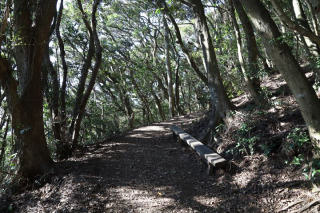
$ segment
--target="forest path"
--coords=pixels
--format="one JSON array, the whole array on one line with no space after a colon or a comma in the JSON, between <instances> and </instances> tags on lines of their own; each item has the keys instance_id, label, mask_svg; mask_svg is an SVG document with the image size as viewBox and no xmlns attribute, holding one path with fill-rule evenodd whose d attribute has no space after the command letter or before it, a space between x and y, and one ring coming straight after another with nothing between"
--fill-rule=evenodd
<instances>
[{"instance_id":1,"label":"forest path","mask_svg":"<svg viewBox=\"0 0 320 213\"><path fill-rule=\"evenodd\" d=\"M188 150L184 150L172 137L169 127L173 125L187 125L198 118L199 114L177 118L166 122L158 123L136 129L117 139L95 146L89 147L89 151L85 153L80 157L70 159L61 165L65 173L57 177L55 181L36 190L26 192L18 197L14 202L20 212L213 212L218 207L211 205L219 200L219 193L224 192L229 187L225 184L218 187L214 178L206 175L206 170L195 154Z\"/></svg>"},{"instance_id":2,"label":"forest path","mask_svg":"<svg viewBox=\"0 0 320 213\"><path fill-rule=\"evenodd\" d=\"M172 124L181 125L186 125L191 124L192 120L197 119L199 115L188 116L176 118L166 122L157 123L136 129L128 133L124 136L113 141L102 144L97 150L92 150L79 160L79 167L86 168L78 171L76 176L83 177L78 184L83 188L77 196L82 197L80 200L89 200L83 207L83 211L89 210L93 212L193 212L212 212L214 208L210 205L215 196L206 194L215 186L215 181L211 178L207 176L205 168L192 152L185 150L172 138L172 134L169 128ZM92 209L91 205L96 205L96 210ZM88 195L82 193L86 191Z\"/></svg>"},{"instance_id":3,"label":"forest path","mask_svg":"<svg viewBox=\"0 0 320 213\"><path fill-rule=\"evenodd\" d=\"M98 145L90 146L86 152L59 164L61 171L51 182L37 189L27 191L11 199L17 212L137 212L219 212L261 212L272 206L257 207L258 193L262 196L271 195L267 185L260 185L263 175L258 175L258 182L248 173L244 173L242 177L233 177L229 174L210 176L206 175L206 168L194 153L187 149L181 147L173 138L169 128L172 125L188 126L194 120L199 118L200 114L181 117L165 122L158 123L136 129L116 139ZM245 183L243 188L239 187L237 180ZM271 203L276 201L267 201Z\"/></svg>"}]
</instances>

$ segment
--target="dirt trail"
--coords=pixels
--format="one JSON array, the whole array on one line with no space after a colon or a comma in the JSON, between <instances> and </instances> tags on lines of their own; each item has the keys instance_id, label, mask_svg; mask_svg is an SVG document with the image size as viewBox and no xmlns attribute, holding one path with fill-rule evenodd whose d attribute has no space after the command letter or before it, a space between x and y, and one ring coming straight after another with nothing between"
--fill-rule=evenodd
<instances>
[{"instance_id":1,"label":"dirt trail","mask_svg":"<svg viewBox=\"0 0 320 213\"><path fill-rule=\"evenodd\" d=\"M276 189L283 190L283 185L274 183L272 177L268 182L269 174L259 173L252 177L247 170L242 176L233 177L228 174L220 176L207 176L205 167L190 150L184 149L174 141L168 128L172 124L189 125L198 115L187 117L181 117L174 120L136 129L122 137L99 145L90 147L89 151L76 158L63 162L60 166L64 172L55 177L53 181L38 189L27 191L13 198L14 207L17 212L143 212L273 212L278 198L271 193L281 193ZM241 186L238 182L237 178L244 179L245 184ZM288 198L294 196L290 191ZM264 161L256 158L256 162Z\"/></svg>"}]
</instances>

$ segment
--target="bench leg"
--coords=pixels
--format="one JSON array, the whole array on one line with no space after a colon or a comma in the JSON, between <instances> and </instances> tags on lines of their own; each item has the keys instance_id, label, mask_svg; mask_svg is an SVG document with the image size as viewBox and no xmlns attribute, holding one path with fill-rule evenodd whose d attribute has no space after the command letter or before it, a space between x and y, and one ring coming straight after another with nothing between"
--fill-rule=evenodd
<instances>
[{"instance_id":1,"label":"bench leg","mask_svg":"<svg viewBox=\"0 0 320 213\"><path fill-rule=\"evenodd\" d=\"M178 139L179 144L183 147L188 147L188 146L184 141L179 138Z\"/></svg>"},{"instance_id":2,"label":"bench leg","mask_svg":"<svg viewBox=\"0 0 320 213\"><path fill-rule=\"evenodd\" d=\"M207 174L209 175L213 175L214 173L214 168L211 164L207 164Z\"/></svg>"},{"instance_id":3,"label":"bench leg","mask_svg":"<svg viewBox=\"0 0 320 213\"><path fill-rule=\"evenodd\" d=\"M178 138L176 134L174 132L173 134L173 138L175 141L179 139Z\"/></svg>"}]
</instances>

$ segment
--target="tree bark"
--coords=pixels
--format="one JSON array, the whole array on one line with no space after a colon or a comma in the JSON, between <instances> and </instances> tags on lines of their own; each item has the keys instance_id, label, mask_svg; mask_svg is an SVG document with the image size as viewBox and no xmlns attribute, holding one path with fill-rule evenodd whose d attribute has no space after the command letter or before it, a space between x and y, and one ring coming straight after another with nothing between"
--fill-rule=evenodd
<instances>
[{"instance_id":1,"label":"tree bark","mask_svg":"<svg viewBox=\"0 0 320 213\"><path fill-rule=\"evenodd\" d=\"M133 72L134 71L130 71L130 79L142 103L143 110L143 114L147 119L147 123L151 123L152 119L152 114L149 106L149 102L148 99L144 93L143 95L143 93L139 87L138 83L136 81Z\"/></svg>"},{"instance_id":2,"label":"tree bark","mask_svg":"<svg viewBox=\"0 0 320 213\"><path fill-rule=\"evenodd\" d=\"M300 108L304 119L308 128L310 137L317 147L320 148L320 102L314 90L303 73L297 61L293 56L290 49L287 44L280 40L281 34L277 26L272 19L268 11L260 1L254 0L242 0L242 2L255 27L261 36L268 53L274 63L286 81Z\"/></svg>"},{"instance_id":3,"label":"tree bark","mask_svg":"<svg viewBox=\"0 0 320 213\"><path fill-rule=\"evenodd\" d=\"M61 0L60 3L59 12L58 12L56 28L56 35L58 40L58 44L60 51L60 56L62 64L63 71L62 84L60 91L60 121L61 125L65 130L66 126L66 96L67 80L68 68L65 57L66 54L65 51L64 43L60 33L60 29L61 21L63 13L63 0Z\"/></svg>"},{"instance_id":4,"label":"tree bark","mask_svg":"<svg viewBox=\"0 0 320 213\"><path fill-rule=\"evenodd\" d=\"M1 44L5 37L5 31L8 25L7 19L8 20L10 14L11 0L8 0L6 4L6 7L3 18L3 21L0 28L0 51L1 49Z\"/></svg>"},{"instance_id":5,"label":"tree bark","mask_svg":"<svg viewBox=\"0 0 320 213\"><path fill-rule=\"evenodd\" d=\"M128 120L128 124L130 129L133 129L134 127L134 112L131 105L130 99L127 93L125 91L124 98L124 102L126 109Z\"/></svg>"},{"instance_id":6,"label":"tree bark","mask_svg":"<svg viewBox=\"0 0 320 213\"><path fill-rule=\"evenodd\" d=\"M44 132L43 113L43 97L41 75L41 67L44 53L49 37L50 28L56 9L56 0L52 0L35 2L30 2L26 0L14 0L14 28L15 36L19 38L19 42L15 49L17 67L18 71L18 83L12 75L13 71L8 61L1 57L0 60L0 79L6 93L9 109L12 115L12 122L17 146L19 149L19 160L20 162L18 172L19 176L31 179L40 174L47 172L52 168L53 162L50 156L47 146Z\"/></svg>"},{"instance_id":7,"label":"tree bark","mask_svg":"<svg viewBox=\"0 0 320 213\"><path fill-rule=\"evenodd\" d=\"M310 0L306 0L307 5L309 10L311 14L312 25L315 33L318 37L320 35L319 30L319 26L317 17L313 8Z\"/></svg>"},{"instance_id":8,"label":"tree bark","mask_svg":"<svg viewBox=\"0 0 320 213\"><path fill-rule=\"evenodd\" d=\"M169 108L170 116L173 117L175 116L175 108L174 99L173 88L172 71L170 59L170 47L169 42L170 44L169 35L169 28L165 16L163 16L163 21L165 33L164 35L165 39L165 48L166 64L167 76L168 86L169 104Z\"/></svg>"},{"instance_id":9,"label":"tree bark","mask_svg":"<svg viewBox=\"0 0 320 213\"><path fill-rule=\"evenodd\" d=\"M180 114L178 115L183 115L184 113L182 108L180 104L180 77L179 73L180 67L180 59L178 55L177 58L178 56L177 61L177 65L175 69L175 101L177 112Z\"/></svg>"},{"instance_id":10,"label":"tree bark","mask_svg":"<svg viewBox=\"0 0 320 213\"><path fill-rule=\"evenodd\" d=\"M257 64L257 53L258 51L255 38L252 27L247 16L244 11L241 4L237 4L237 0L233 4L232 0L229 0L230 6L230 12L231 18L234 28L237 44L238 53L238 57L241 69L243 75L249 92L251 96L255 102L258 106L263 104L263 96L259 87L260 83L259 82L259 78L253 76L257 76L257 71L259 70ZM248 55L248 66L246 66L244 58L242 53L243 49L242 40L240 31L235 14L235 8L236 8L246 36Z\"/></svg>"},{"instance_id":11,"label":"tree bark","mask_svg":"<svg viewBox=\"0 0 320 213\"><path fill-rule=\"evenodd\" d=\"M82 120L84 116L85 109L90 96L96 81L97 76L101 65L102 59L102 48L99 39L96 27L97 29L96 13L101 0L95 0L93 4L92 11L92 18L91 16L92 24L92 28L90 27L92 34L92 38L94 41L94 46L95 58L96 60L93 68L91 77L87 88L81 99L80 105L78 111L78 113L75 119L75 127L73 132L72 133L72 147L73 149L78 146L78 141L81 125ZM78 1L80 9L81 10L83 15L84 15L84 13L81 9L81 3ZM92 57L90 60L91 65L91 61ZM85 17L84 20L86 20Z\"/></svg>"},{"instance_id":12,"label":"tree bark","mask_svg":"<svg viewBox=\"0 0 320 213\"><path fill-rule=\"evenodd\" d=\"M119 90L120 98L125 109L125 113L127 117L128 121L128 125L130 129L133 129L134 127L134 111L133 111L131 102L129 96L127 92L124 88L119 88Z\"/></svg>"},{"instance_id":13,"label":"tree bark","mask_svg":"<svg viewBox=\"0 0 320 213\"><path fill-rule=\"evenodd\" d=\"M220 72L217 61L214 48L209 30L207 23L203 5L202 5L201 1L191 0L187 0L191 4L195 15L201 43L203 47L203 54L206 61L206 65L208 73L208 83L211 97L211 101L212 107L215 107L216 112L215 116L219 116L224 120L233 107L226 93L220 74Z\"/></svg>"},{"instance_id":14,"label":"tree bark","mask_svg":"<svg viewBox=\"0 0 320 213\"><path fill-rule=\"evenodd\" d=\"M296 20L297 18L298 23L306 29L311 31L311 29L307 20L307 18L303 10L300 0L292 0L293 9L295 14ZM310 38L306 36L303 36L303 38L308 48L310 53L316 57L320 56L319 55L318 48L316 44L310 40Z\"/></svg>"},{"instance_id":15,"label":"tree bark","mask_svg":"<svg viewBox=\"0 0 320 213\"><path fill-rule=\"evenodd\" d=\"M153 68L151 67L149 67L150 71L152 71L155 79L157 80L158 84L158 88L162 90L164 95L165 99L169 99L168 89L164 86L164 84L161 79L158 75L153 69L156 68L157 64L158 64L157 55L158 48L157 37L158 34L156 33L159 31L155 30L154 35L152 35L153 41L152 48L153 46L152 55L152 62Z\"/></svg>"},{"instance_id":16,"label":"tree bark","mask_svg":"<svg viewBox=\"0 0 320 213\"><path fill-rule=\"evenodd\" d=\"M77 0L77 4L82 16L82 19L89 33L89 48L83 65L81 69L81 75L76 94L76 99L75 104L73 108L73 114L71 123L69 128L69 132L72 137L72 141L76 141L74 139L78 137L79 132L78 131L80 127L78 126L81 124L76 124L77 118L78 120L80 115L80 117L84 116L80 114L80 109L84 94L85 89L85 85L89 71L89 70L91 66L93 56L94 58L95 50L95 44L93 32L92 28L87 18L87 16L84 10L83 9L82 4L80 0ZM83 119L81 118L80 118L81 121ZM76 127L74 126L79 125ZM77 130L74 129L77 128Z\"/></svg>"},{"instance_id":17,"label":"tree bark","mask_svg":"<svg viewBox=\"0 0 320 213\"><path fill-rule=\"evenodd\" d=\"M207 85L208 85L208 79L200 70L188 49L186 47L182 39L181 33L179 28L174 18L171 14L165 2L161 1L162 3L158 3L159 7L163 7L162 6L163 3L164 9L164 12L169 18L175 29L177 40L187 60L189 64L195 72L200 79Z\"/></svg>"},{"instance_id":18,"label":"tree bark","mask_svg":"<svg viewBox=\"0 0 320 213\"><path fill-rule=\"evenodd\" d=\"M7 119L6 120L4 115L3 117L4 121L4 123L6 123L5 129L3 135L1 139L2 139L1 149L0 158L0 167L2 167L2 163L5 157L5 149L7 145L7 136L9 128L9 118ZM2 130L2 127L1 128Z\"/></svg>"},{"instance_id":19,"label":"tree bark","mask_svg":"<svg viewBox=\"0 0 320 213\"><path fill-rule=\"evenodd\" d=\"M277 0L270 0L274 8L279 16L280 20L285 24L292 30L297 32L302 35L308 37L308 38L319 46L320 46L320 37L319 37L316 35L310 30L306 28L301 26L290 19L285 13L282 9L279 1Z\"/></svg>"},{"instance_id":20,"label":"tree bark","mask_svg":"<svg viewBox=\"0 0 320 213\"><path fill-rule=\"evenodd\" d=\"M59 109L59 87L58 74L56 70L54 68L50 60L49 49L49 44L47 44L44 55L43 64L43 72L47 72L50 76L50 81L49 85L46 86L51 87L47 89L47 99L49 103L50 108L52 112L52 126L54 138L56 139L58 143L61 143L61 138L62 140L61 133L61 125Z\"/></svg>"},{"instance_id":21,"label":"tree bark","mask_svg":"<svg viewBox=\"0 0 320 213\"><path fill-rule=\"evenodd\" d=\"M312 8L315 12L315 13L319 14L320 12L320 1L318 0L310 0L310 5L311 3Z\"/></svg>"},{"instance_id":22,"label":"tree bark","mask_svg":"<svg viewBox=\"0 0 320 213\"><path fill-rule=\"evenodd\" d=\"M165 114L162 107L161 101L153 89L154 88L150 88L152 95L153 96L159 112L162 122L163 121L166 119Z\"/></svg>"}]
</instances>

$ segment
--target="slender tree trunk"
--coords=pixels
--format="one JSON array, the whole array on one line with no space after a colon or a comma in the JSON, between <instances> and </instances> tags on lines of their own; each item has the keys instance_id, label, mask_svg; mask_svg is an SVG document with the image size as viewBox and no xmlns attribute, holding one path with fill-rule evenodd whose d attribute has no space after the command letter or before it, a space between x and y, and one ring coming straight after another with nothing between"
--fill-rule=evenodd
<instances>
[{"instance_id":1,"label":"slender tree trunk","mask_svg":"<svg viewBox=\"0 0 320 213\"><path fill-rule=\"evenodd\" d=\"M3 167L5 158L5 152L7 145L7 141L8 127L8 123L10 122L7 122L5 129L4 134L2 138L2 144L0 156L0 166Z\"/></svg>"},{"instance_id":2,"label":"slender tree trunk","mask_svg":"<svg viewBox=\"0 0 320 213\"><path fill-rule=\"evenodd\" d=\"M133 129L134 127L134 112L132 108L130 99L127 93L124 89L120 89L120 94L123 104L125 107L126 117L127 115L128 121L128 125L130 129Z\"/></svg>"},{"instance_id":3,"label":"slender tree trunk","mask_svg":"<svg viewBox=\"0 0 320 213\"><path fill-rule=\"evenodd\" d=\"M173 87L172 72L171 64L170 59L170 47L169 42L170 44L169 35L169 28L165 16L163 16L163 20L165 31L165 46L166 64L167 76L168 86L169 104L169 108L170 116L173 117L175 116L175 108L173 91Z\"/></svg>"},{"instance_id":4,"label":"slender tree trunk","mask_svg":"<svg viewBox=\"0 0 320 213\"><path fill-rule=\"evenodd\" d=\"M259 69L258 63L258 59L259 55L263 63L266 70L270 69L267 64L265 59L260 55L259 52L254 32L253 28L249 19L241 4L237 1L233 1L234 6L239 16L239 18L242 24L245 35L247 48L248 52L248 62L249 76L252 80L253 85L256 90L260 104L264 104L266 101L263 96L262 91L260 87L260 81L258 76L257 76Z\"/></svg>"},{"instance_id":5,"label":"slender tree trunk","mask_svg":"<svg viewBox=\"0 0 320 213\"><path fill-rule=\"evenodd\" d=\"M207 69L208 73L208 81L211 97L211 105L216 107L216 117L219 115L222 119L226 118L227 114L229 113L232 108L232 106L224 88L221 77L216 57L214 48L209 30L207 23L203 5L202 5L201 1L190 0L193 6L193 10L196 17L198 30L199 30L200 40L203 47L203 56L207 59L206 64Z\"/></svg>"},{"instance_id":6,"label":"slender tree trunk","mask_svg":"<svg viewBox=\"0 0 320 213\"><path fill-rule=\"evenodd\" d=\"M150 71L152 71L155 79L157 80L158 84L158 88L163 91L163 96L164 94L165 99L169 100L169 97L168 90L164 85L163 81L161 79L153 69L156 68L156 67L158 63L157 56L158 47L157 38L158 33L157 29L154 33L153 38L153 44L152 59L152 63L153 67L149 67Z\"/></svg>"},{"instance_id":7,"label":"slender tree trunk","mask_svg":"<svg viewBox=\"0 0 320 213\"><path fill-rule=\"evenodd\" d=\"M177 61L177 65L175 69L175 100L176 108L179 114L180 115L184 114L184 113L181 107L180 102L180 77L179 73L180 63L179 55L178 57Z\"/></svg>"},{"instance_id":8,"label":"slender tree trunk","mask_svg":"<svg viewBox=\"0 0 320 213\"><path fill-rule=\"evenodd\" d=\"M307 29L301 26L293 21L286 15L281 6L280 1L276 0L270 0L278 15L281 21L282 22L287 25L290 29L295 31L302 35L307 37L311 39L310 40L320 46L320 37L319 37L313 33L310 29Z\"/></svg>"},{"instance_id":9,"label":"slender tree trunk","mask_svg":"<svg viewBox=\"0 0 320 213\"><path fill-rule=\"evenodd\" d=\"M199 139L201 140L207 137L208 134L214 129L218 122L223 119L227 125L230 112L233 107L227 95L221 78L220 73L213 44L207 23L204 8L201 1L193 0L188 0L187 3L190 7L191 5L194 12L197 26L200 43L203 51L203 56L205 60L205 66L207 71L208 79L208 85L210 93L210 101L212 109L211 111L210 120L208 124L208 128L203 129L200 135Z\"/></svg>"},{"instance_id":10,"label":"slender tree trunk","mask_svg":"<svg viewBox=\"0 0 320 213\"><path fill-rule=\"evenodd\" d=\"M152 115L149 104L148 99L144 93L143 95L143 93L139 87L135 79L132 71L130 71L130 79L140 99L142 103L143 111L143 115L145 115L147 119L147 123L151 123L152 117Z\"/></svg>"},{"instance_id":11,"label":"slender tree trunk","mask_svg":"<svg viewBox=\"0 0 320 213\"><path fill-rule=\"evenodd\" d=\"M192 109L191 105L192 99L192 95L191 82L189 78L187 80L188 93L187 91L188 96L188 100L187 105L188 103L189 114L192 113Z\"/></svg>"},{"instance_id":12,"label":"slender tree trunk","mask_svg":"<svg viewBox=\"0 0 320 213\"><path fill-rule=\"evenodd\" d=\"M160 116L163 122L165 119L166 119L165 114L162 107L161 101L157 95L156 95L155 91L151 88L151 90L152 96L153 96L159 112Z\"/></svg>"},{"instance_id":13,"label":"slender tree trunk","mask_svg":"<svg viewBox=\"0 0 320 213\"><path fill-rule=\"evenodd\" d=\"M237 41L238 57L240 65L241 70L247 86L249 92L251 96L254 100L258 106L264 103L260 100L262 100L262 96L259 92L259 83L259 79L256 77L251 77L257 75L258 68L257 63L257 49L253 31L248 30L248 26L245 27L245 24L251 23L245 21L245 18L240 19L243 25L243 27L247 37L247 45L249 62L247 68L246 66L244 58L242 53L243 49L242 40L240 31L235 14L234 10L234 6L232 0L229 0L231 9L230 12L231 18L234 28L236 40ZM243 6L237 5L238 10L236 10L241 12L238 12L239 17L244 15L240 8ZM250 40L254 39L254 41ZM250 33L250 35L247 34Z\"/></svg>"},{"instance_id":14,"label":"slender tree trunk","mask_svg":"<svg viewBox=\"0 0 320 213\"><path fill-rule=\"evenodd\" d=\"M316 35L319 36L320 34L318 20L314 10L310 1L311 0L306 0L307 5L309 10L311 14L311 18L313 29Z\"/></svg>"},{"instance_id":15,"label":"slender tree trunk","mask_svg":"<svg viewBox=\"0 0 320 213\"><path fill-rule=\"evenodd\" d=\"M254 25L261 36L268 53L276 66L284 78L297 101L301 110L304 119L308 128L310 137L317 147L320 148L320 102L313 88L306 78L296 60L293 56L290 49L287 44L277 38L282 37L277 26L272 19L268 11L260 1L254 0L243 0L241 1L244 6Z\"/></svg>"},{"instance_id":16,"label":"slender tree trunk","mask_svg":"<svg viewBox=\"0 0 320 213\"><path fill-rule=\"evenodd\" d=\"M80 128L80 123L75 124L77 120L82 120L83 115L80 115L80 109L84 94L86 81L87 81L87 78L95 52L95 43L94 38L93 31L92 27L87 19L87 16L82 6L81 0L77 0L77 4L81 13L83 22L84 22L87 29L89 33L89 48L83 65L81 69L81 75L78 86L76 94L76 99L75 104L73 108L73 114L71 123L69 128L69 132L72 137L72 143L77 143L75 139L78 137ZM74 129L76 128L77 130Z\"/></svg>"},{"instance_id":17,"label":"slender tree trunk","mask_svg":"<svg viewBox=\"0 0 320 213\"><path fill-rule=\"evenodd\" d=\"M309 0L313 10L316 14L319 14L320 12L320 4L319 0Z\"/></svg>"},{"instance_id":18,"label":"slender tree trunk","mask_svg":"<svg viewBox=\"0 0 320 213\"><path fill-rule=\"evenodd\" d=\"M105 93L109 95L111 97L112 101L112 103L114 103L118 110L119 111L125 114L126 114L126 111L124 107L120 104L119 103L117 96L115 95L106 83L101 80L100 81L99 83L101 84L99 88ZM115 86L116 86L116 83L112 82ZM116 87L116 91L117 90L120 88ZM122 103L122 100L121 101Z\"/></svg>"},{"instance_id":19,"label":"slender tree trunk","mask_svg":"<svg viewBox=\"0 0 320 213\"><path fill-rule=\"evenodd\" d=\"M61 0L58 14L57 18L56 31L56 35L58 40L58 44L60 51L60 56L62 64L63 70L62 85L60 91L60 119L61 127L63 127L63 129L66 129L66 96L67 80L68 68L65 57L66 53L65 52L64 43L60 33L60 29L61 21L63 13L63 0ZM65 141L65 135L63 137Z\"/></svg>"},{"instance_id":20,"label":"slender tree trunk","mask_svg":"<svg viewBox=\"0 0 320 213\"><path fill-rule=\"evenodd\" d=\"M305 14L302 7L300 0L292 0L293 9L295 14L295 16L300 25L307 29L311 31L311 29L308 22ZM310 40L310 38L306 36L303 36L303 38L306 44L309 49L310 53L316 57L320 56L319 55L318 48L316 44Z\"/></svg>"},{"instance_id":21,"label":"slender tree trunk","mask_svg":"<svg viewBox=\"0 0 320 213\"><path fill-rule=\"evenodd\" d=\"M7 135L9 128L9 117L7 118L6 119L7 115L6 109L5 112L2 118L3 119L1 123L0 128L2 129L5 124L5 131L4 129L3 135L1 139L2 141L1 145L0 162L0 166L1 168L3 164L2 163L4 159L5 155L5 149L7 145Z\"/></svg>"},{"instance_id":22,"label":"slender tree trunk","mask_svg":"<svg viewBox=\"0 0 320 213\"><path fill-rule=\"evenodd\" d=\"M162 4L160 3L158 4L161 9L163 4L164 8L164 12L168 17L173 25L176 33L177 40L181 48L181 49L185 56L188 62L191 67L195 72L200 79L207 85L208 85L208 79L200 70L196 62L189 51L186 47L182 39L182 38L179 27L178 26L174 18L170 12L165 2L161 0Z\"/></svg>"},{"instance_id":23,"label":"slender tree trunk","mask_svg":"<svg viewBox=\"0 0 320 213\"><path fill-rule=\"evenodd\" d=\"M47 72L50 76L51 81L50 84L50 88L52 89L48 89L47 93L47 99L49 103L51 111L52 111L52 126L54 138L58 141L58 144L61 143L61 138L62 140L61 133L61 125L59 109L59 84L57 71L54 68L50 60L49 51L49 44L48 44L45 50L45 52L43 62L43 70Z\"/></svg>"},{"instance_id":24,"label":"slender tree trunk","mask_svg":"<svg viewBox=\"0 0 320 213\"><path fill-rule=\"evenodd\" d=\"M93 68L91 77L87 88L85 92L82 97L80 105L78 111L78 113L75 119L75 127L73 132L72 133L72 145L73 149L78 146L78 139L80 131L81 125L82 120L84 116L86 106L92 91L94 87L99 70L101 65L102 59L102 47L101 47L96 28L97 27L96 14L99 5L101 0L95 0L93 4L92 11L92 27L91 29L95 47L95 58L96 60Z\"/></svg>"},{"instance_id":25,"label":"slender tree trunk","mask_svg":"<svg viewBox=\"0 0 320 213\"><path fill-rule=\"evenodd\" d=\"M158 33L157 29L154 33L153 38L153 43L152 60L152 64L154 68L156 68L158 63L157 56L158 47L157 38ZM153 88L152 89L153 85L151 83L150 88L150 90L153 97L156 103L161 119L164 120L166 119L165 113L163 110L163 109L160 98L157 95ZM153 72L153 74L158 83L158 88L163 91L164 98L168 100L169 100L169 95L167 87L166 89L160 77L158 77L157 73ZM148 68L151 70L153 70L153 68Z\"/></svg>"}]
</instances>

